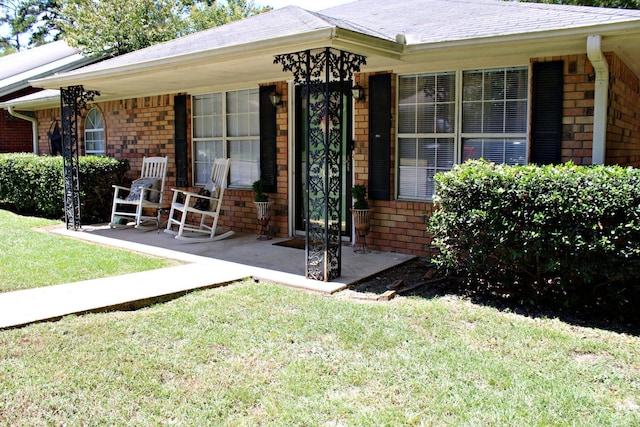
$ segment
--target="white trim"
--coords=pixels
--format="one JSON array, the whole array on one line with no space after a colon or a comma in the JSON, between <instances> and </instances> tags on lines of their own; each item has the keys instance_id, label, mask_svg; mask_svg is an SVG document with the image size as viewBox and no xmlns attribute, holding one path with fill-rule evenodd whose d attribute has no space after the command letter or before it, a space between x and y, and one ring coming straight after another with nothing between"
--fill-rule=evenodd
<instances>
[{"instance_id":1,"label":"white trim","mask_svg":"<svg viewBox=\"0 0 640 427\"><path fill-rule=\"evenodd\" d=\"M295 202L295 179L294 175L295 143L295 131L294 127L295 123L295 84L291 79L287 83L288 98L287 96L287 118L288 158L288 175L289 179L287 184L288 188L289 201L288 206L288 236L296 236L295 223L295 214L294 210Z\"/></svg>"},{"instance_id":2,"label":"white trim","mask_svg":"<svg viewBox=\"0 0 640 427\"><path fill-rule=\"evenodd\" d=\"M524 65L512 65L489 67L469 67L436 71L427 71L396 74L396 96L395 105L396 109L395 130L395 162L394 166L395 182L394 193L396 200L424 202L429 203L433 201L433 197L421 198L406 196L402 197L399 192L400 184L400 143L401 135L399 131L399 119L400 111L399 107L400 85L400 79L405 76L415 76L455 72L455 111L454 118L456 133L428 134L413 133L402 138L452 138L454 143L454 166L462 163L463 149L463 139L479 138L484 139L523 139L526 145L525 150L525 162L529 163L530 133L530 127L531 111L530 107L531 97L531 63ZM526 104L526 127L524 132L496 133L464 133L462 127L463 105L463 81L465 72L499 70L503 71L510 69L526 69L527 73Z\"/></svg>"},{"instance_id":3,"label":"white trim","mask_svg":"<svg viewBox=\"0 0 640 427\"><path fill-rule=\"evenodd\" d=\"M593 121L592 164L597 165L601 165L605 163L606 153L607 113L608 99L609 77L608 63L601 49L601 35L590 35L587 39L587 55L593 66L596 75L595 80L594 106Z\"/></svg>"},{"instance_id":4,"label":"white trim","mask_svg":"<svg viewBox=\"0 0 640 427\"><path fill-rule=\"evenodd\" d=\"M399 59L403 48L397 43L333 26L298 34L261 40L229 46L225 46L177 55L140 61L130 64L116 65L110 68L82 70L75 71L66 74L31 80L31 84L36 87L55 88L76 84L88 80L94 81L97 79L153 72L206 64L211 62L222 63L226 61L280 53L287 51L303 50L324 47L328 44L332 47L379 55Z\"/></svg>"}]
</instances>

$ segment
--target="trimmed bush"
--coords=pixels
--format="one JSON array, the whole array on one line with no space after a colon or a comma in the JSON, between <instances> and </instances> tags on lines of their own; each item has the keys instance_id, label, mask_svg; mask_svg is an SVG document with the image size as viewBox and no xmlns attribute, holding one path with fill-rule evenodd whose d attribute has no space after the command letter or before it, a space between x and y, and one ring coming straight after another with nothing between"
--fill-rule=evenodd
<instances>
[{"instance_id":1,"label":"trimmed bush","mask_svg":"<svg viewBox=\"0 0 640 427\"><path fill-rule=\"evenodd\" d=\"M557 166L508 166L491 164L484 161L471 161L435 177L438 210L430 218L427 230L434 234L433 243L439 252L433 260L444 273L462 278L464 282L478 289L535 303L545 302L564 306L597 307L611 309L638 299L640 264L640 170L613 166L577 166L570 163Z\"/></svg>"},{"instance_id":2,"label":"trimmed bush","mask_svg":"<svg viewBox=\"0 0 640 427\"><path fill-rule=\"evenodd\" d=\"M39 156L27 153L0 154L0 201L11 204L16 212L23 214L56 219L64 218L64 204L63 159L59 156ZM125 174L128 169L128 162L106 157L87 156L78 158L82 223L101 222L109 219L113 192L112 185L125 183Z\"/></svg>"}]
</instances>

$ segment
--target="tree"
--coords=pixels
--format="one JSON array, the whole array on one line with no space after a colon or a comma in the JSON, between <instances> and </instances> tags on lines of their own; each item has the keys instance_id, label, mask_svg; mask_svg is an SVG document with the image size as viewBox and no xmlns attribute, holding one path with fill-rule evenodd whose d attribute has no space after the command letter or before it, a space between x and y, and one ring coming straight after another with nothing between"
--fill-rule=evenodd
<instances>
[{"instance_id":1,"label":"tree","mask_svg":"<svg viewBox=\"0 0 640 427\"><path fill-rule=\"evenodd\" d=\"M60 12L61 23L60 27L64 34L65 40L72 46L81 48L86 55L110 55L115 56L179 37L183 35L226 23L268 10L269 9L254 6L252 1L240 0L229 0L225 5L209 0L66 0Z\"/></svg>"},{"instance_id":2,"label":"tree","mask_svg":"<svg viewBox=\"0 0 640 427\"><path fill-rule=\"evenodd\" d=\"M0 48L5 54L27 47L40 45L56 39L60 33L57 27L57 22L59 7L57 0L0 0L0 24L6 25L8 29L8 34L0 38Z\"/></svg>"},{"instance_id":3,"label":"tree","mask_svg":"<svg viewBox=\"0 0 640 427\"><path fill-rule=\"evenodd\" d=\"M184 29L183 16L186 11L184 5L178 0L139 0L135 1L127 0L69 0L62 6L60 25L66 41L72 46L81 48L85 54L90 56L107 54L115 56L146 47L153 44L171 39L181 35Z\"/></svg>"},{"instance_id":4,"label":"tree","mask_svg":"<svg viewBox=\"0 0 640 427\"><path fill-rule=\"evenodd\" d=\"M271 7L256 7L253 1L239 0L228 0L226 5L219 5L214 1L209 1L194 3L190 9L190 13L189 32L196 32L222 25L251 16L271 10Z\"/></svg>"},{"instance_id":5,"label":"tree","mask_svg":"<svg viewBox=\"0 0 640 427\"><path fill-rule=\"evenodd\" d=\"M613 8L640 9L640 0L519 0L517 1L525 2L540 3L555 4L576 5L585 6L606 7Z\"/></svg>"},{"instance_id":6,"label":"tree","mask_svg":"<svg viewBox=\"0 0 640 427\"><path fill-rule=\"evenodd\" d=\"M252 0L229 0L223 3L212 0L9 0L0 0L0 25L4 25L7 30L0 38L0 55L39 45L60 38L65 38L70 45L81 48L88 55L118 55L181 36L267 11L270 7L257 7Z\"/></svg>"}]
</instances>

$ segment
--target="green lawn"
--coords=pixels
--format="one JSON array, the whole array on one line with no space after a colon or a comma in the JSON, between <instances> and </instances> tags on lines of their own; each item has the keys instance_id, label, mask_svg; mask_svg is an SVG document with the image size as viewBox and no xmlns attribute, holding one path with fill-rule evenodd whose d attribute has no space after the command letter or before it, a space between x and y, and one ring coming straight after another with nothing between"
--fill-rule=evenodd
<instances>
[{"instance_id":1,"label":"green lawn","mask_svg":"<svg viewBox=\"0 0 640 427\"><path fill-rule=\"evenodd\" d=\"M37 218L19 216L4 210L0 210L0 285L0 293L10 291L65 283L155 269L177 264L175 262L138 254L127 251L108 248L49 234L38 228L60 224L60 222Z\"/></svg>"},{"instance_id":2,"label":"green lawn","mask_svg":"<svg viewBox=\"0 0 640 427\"><path fill-rule=\"evenodd\" d=\"M362 425L549 426L640 426L640 337L571 325L552 319L533 319L474 304L453 296L428 299L399 297L387 303L366 303L344 298L328 297L249 280L220 288L205 290L140 310L68 316L59 321L0 331L0 426L99 425L358 426ZM160 267L164 261L66 239L33 229L56 223L0 211L0 291L52 284Z\"/></svg>"},{"instance_id":3,"label":"green lawn","mask_svg":"<svg viewBox=\"0 0 640 427\"><path fill-rule=\"evenodd\" d=\"M569 325L557 320L525 318L451 297L428 299L402 297L387 303L367 303L312 294L275 285L248 281L197 292L169 302L136 311L91 314L0 332L0 425L164 425L293 426L428 425L445 426L636 426L640 424L640 339L634 336Z\"/></svg>"}]
</instances>

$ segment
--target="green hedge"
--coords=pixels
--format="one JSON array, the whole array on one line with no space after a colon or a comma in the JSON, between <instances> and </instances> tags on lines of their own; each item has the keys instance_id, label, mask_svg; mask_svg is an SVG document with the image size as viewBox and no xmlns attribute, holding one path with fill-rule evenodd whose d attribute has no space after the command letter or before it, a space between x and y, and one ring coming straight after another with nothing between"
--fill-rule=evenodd
<instances>
[{"instance_id":1,"label":"green hedge","mask_svg":"<svg viewBox=\"0 0 640 427\"><path fill-rule=\"evenodd\" d=\"M463 278L466 283L482 290L535 303L546 302L566 306L611 309L639 301L640 287L640 170L613 166L578 166L571 164L555 166L500 166L481 161L472 161L436 176L437 210L430 219L427 230L434 234L433 244L439 250L433 261L447 274Z\"/></svg>"},{"instance_id":2,"label":"green hedge","mask_svg":"<svg viewBox=\"0 0 640 427\"><path fill-rule=\"evenodd\" d=\"M38 156L26 153L0 154L0 200L12 206L14 210L22 214L58 219L64 218L64 204L63 159L59 156ZM79 158L79 170L81 209L82 223L102 222L109 220L113 192L112 185L125 183L125 174L128 169L128 162L106 157L87 156Z\"/></svg>"}]
</instances>

